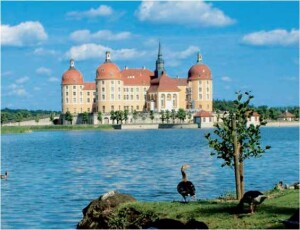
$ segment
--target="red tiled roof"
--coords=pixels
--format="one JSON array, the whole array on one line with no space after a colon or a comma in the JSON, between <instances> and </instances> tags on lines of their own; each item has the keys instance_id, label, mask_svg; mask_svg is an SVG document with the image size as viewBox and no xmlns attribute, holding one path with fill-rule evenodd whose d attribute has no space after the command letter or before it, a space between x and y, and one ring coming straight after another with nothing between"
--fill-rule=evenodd
<instances>
[{"instance_id":1,"label":"red tiled roof","mask_svg":"<svg viewBox=\"0 0 300 230\"><path fill-rule=\"evenodd\" d=\"M185 78L175 78L176 82L177 82L177 86L187 86L187 79Z\"/></svg>"},{"instance_id":2,"label":"red tiled roof","mask_svg":"<svg viewBox=\"0 0 300 230\"><path fill-rule=\"evenodd\" d=\"M296 116L291 113L287 111L286 111L279 116L282 118L293 118Z\"/></svg>"},{"instance_id":3,"label":"red tiled roof","mask_svg":"<svg viewBox=\"0 0 300 230\"><path fill-rule=\"evenodd\" d=\"M207 111L201 110L201 111L196 113L194 116L195 117L213 117L212 113Z\"/></svg>"},{"instance_id":4,"label":"red tiled roof","mask_svg":"<svg viewBox=\"0 0 300 230\"><path fill-rule=\"evenodd\" d=\"M83 90L96 90L96 83L94 82L86 82L85 81Z\"/></svg>"},{"instance_id":5,"label":"red tiled roof","mask_svg":"<svg viewBox=\"0 0 300 230\"><path fill-rule=\"evenodd\" d=\"M62 84L65 85L74 85L83 84L83 77L81 73L77 70L74 68L68 70L63 73L62 78Z\"/></svg>"},{"instance_id":6,"label":"red tiled roof","mask_svg":"<svg viewBox=\"0 0 300 230\"><path fill-rule=\"evenodd\" d=\"M212 78L210 69L206 65L202 64L195 64L189 69L188 74L188 80L211 80Z\"/></svg>"},{"instance_id":7,"label":"red tiled roof","mask_svg":"<svg viewBox=\"0 0 300 230\"><path fill-rule=\"evenodd\" d=\"M151 80L151 85L148 91L149 92L177 92L181 90L177 87L177 82L175 79L168 77L166 73L162 73L164 74L157 79L155 79Z\"/></svg>"},{"instance_id":8,"label":"red tiled roof","mask_svg":"<svg viewBox=\"0 0 300 230\"><path fill-rule=\"evenodd\" d=\"M252 111L254 112L250 111L248 111L244 114L246 114L246 116L248 116L250 112L252 112L252 114L252 116L257 117L259 117L261 115L255 111Z\"/></svg>"},{"instance_id":9,"label":"red tiled roof","mask_svg":"<svg viewBox=\"0 0 300 230\"><path fill-rule=\"evenodd\" d=\"M147 69L125 69L121 71L121 76L125 85L150 85L150 80L152 75L153 77L154 73Z\"/></svg>"},{"instance_id":10,"label":"red tiled roof","mask_svg":"<svg viewBox=\"0 0 300 230\"><path fill-rule=\"evenodd\" d=\"M106 62L102 64L97 68L96 74L96 78L102 80L118 79L122 79L121 78L120 70L116 64L110 62Z\"/></svg>"}]
</instances>

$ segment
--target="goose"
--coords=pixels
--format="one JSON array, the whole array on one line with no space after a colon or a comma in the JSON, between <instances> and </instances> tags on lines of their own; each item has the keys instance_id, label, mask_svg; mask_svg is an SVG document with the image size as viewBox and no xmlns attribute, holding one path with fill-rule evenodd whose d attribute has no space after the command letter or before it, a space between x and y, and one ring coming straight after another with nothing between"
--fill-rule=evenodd
<instances>
[{"instance_id":1,"label":"goose","mask_svg":"<svg viewBox=\"0 0 300 230\"><path fill-rule=\"evenodd\" d=\"M256 206L260 204L268 197L264 195L264 194L259 191L249 191L244 194L237 207L239 211L243 211L244 203L245 203L249 204L250 208L250 212L253 213L255 212Z\"/></svg>"},{"instance_id":2,"label":"goose","mask_svg":"<svg viewBox=\"0 0 300 230\"><path fill-rule=\"evenodd\" d=\"M195 187L191 181L188 181L187 176L185 170L188 168L190 168L190 165L186 164L181 167L182 179L182 180L177 186L177 190L179 194L181 194L184 199L185 202L187 202L186 199L187 196L195 197L195 191L196 193Z\"/></svg>"},{"instance_id":3,"label":"goose","mask_svg":"<svg viewBox=\"0 0 300 230\"><path fill-rule=\"evenodd\" d=\"M5 179L6 180L8 176L8 172L6 171L4 175L1 174L1 179Z\"/></svg>"}]
</instances>

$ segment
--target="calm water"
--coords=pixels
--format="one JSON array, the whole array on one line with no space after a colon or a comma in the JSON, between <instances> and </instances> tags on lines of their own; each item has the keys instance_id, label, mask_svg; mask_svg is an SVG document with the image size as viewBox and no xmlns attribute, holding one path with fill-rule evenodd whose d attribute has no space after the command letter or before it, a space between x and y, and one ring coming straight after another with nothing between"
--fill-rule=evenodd
<instances>
[{"instance_id":1,"label":"calm water","mask_svg":"<svg viewBox=\"0 0 300 230\"><path fill-rule=\"evenodd\" d=\"M234 191L234 182L233 171L228 168L220 168L221 161L210 156L206 141L203 136L208 130L198 130L161 130L127 131L80 131L38 132L23 134L2 135L1 157L2 173L6 170L10 172L9 179L1 182L1 219L2 228L49 228L75 228L82 217L82 209L88 205L91 200L110 190L115 190L132 195L139 200L148 201L177 200L182 199L176 190L177 183L181 180L180 166L186 162L192 166L188 171L188 178L195 184L198 199L213 198L230 191ZM263 157L245 162L246 190L251 189L267 190L273 187L276 182L282 180L286 183L297 182L299 173L299 127L290 128L262 128L263 143L273 146L271 150L266 153Z\"/></svg>"}]
</instances>

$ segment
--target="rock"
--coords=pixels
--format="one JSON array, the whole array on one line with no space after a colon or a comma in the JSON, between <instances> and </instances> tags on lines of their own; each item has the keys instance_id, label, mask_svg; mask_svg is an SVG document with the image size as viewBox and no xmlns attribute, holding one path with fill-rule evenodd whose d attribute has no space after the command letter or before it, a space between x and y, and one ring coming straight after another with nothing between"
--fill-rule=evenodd
<instances>
[{"instance_id":1,"label":"rock","mask_svg":"<svg viewBox=\"0 0 300 230\"><path fill-rule=\"evenodd\" d=\"M107 193L92 201L87 207L82 210L83 214L83 219L78 223L77 228L78 229L106 229L110 228L108 221L111 214L114 209L118 206L123 203L131 202L135 202L137 200L130 195L118 193L117 191L111 191Z\"/></svg>"}]
</instances>

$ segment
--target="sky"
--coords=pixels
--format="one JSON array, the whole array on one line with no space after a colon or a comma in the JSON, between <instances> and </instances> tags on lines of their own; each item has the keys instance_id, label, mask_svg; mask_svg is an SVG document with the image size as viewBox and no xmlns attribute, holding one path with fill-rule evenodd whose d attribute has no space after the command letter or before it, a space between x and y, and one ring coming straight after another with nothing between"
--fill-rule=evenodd
<instances>
[{"instance_id":1,"label":"sky","mask_svg":"<svg viewBox=\"0 0 300 230\"><path fill-rule=\"evenodd\" d=\"M130 68L140 68L144 66L152 71L155 69L159 41L160 41L167 74L171 77L187 78L189 68L196 63L197 53L201 52L204 63L211 69L213 81L213 99L235 100L236 91L251 91L254 96L253 106L299 106L299 1L227 1L223 2L217 1L114 1L69 2L51 1L17 2L1 1L1 108L38 110L36 109L61 111L61 77L69 67L69 58L75 58L75 66L83 75L85 82L94 82L97 67L104 62L106 50L111 51L111 59L122 70L126 65Z\"/></svg>"}]
</instances>

